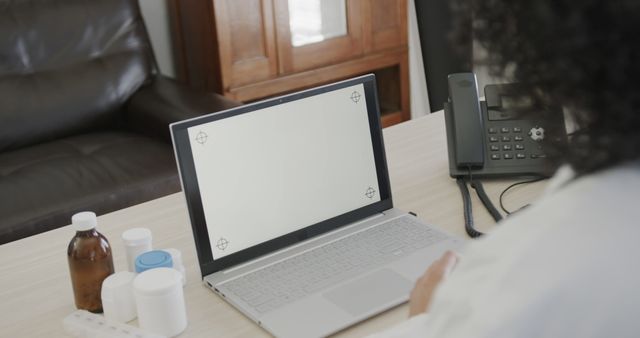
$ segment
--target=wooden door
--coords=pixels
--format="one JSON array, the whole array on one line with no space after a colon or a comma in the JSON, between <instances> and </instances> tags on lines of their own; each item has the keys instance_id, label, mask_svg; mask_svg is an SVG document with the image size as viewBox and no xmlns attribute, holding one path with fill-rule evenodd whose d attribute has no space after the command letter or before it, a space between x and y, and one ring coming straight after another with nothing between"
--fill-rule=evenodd
<instances>
[{"instance_id":1,"label":"wooden door","mask_svg":"<svg viewBox=\"0 0 640 338\"><path fill-rule=\"evenodd\" d=\"M274 0L275 20L278 44L279 69L281 74L288 74L334 64L361 56L363 52L362 38L363 34L362 19L362 6L363 0ZM327 36L323 36L324 23L329 30L336 27L330 27L329 23L323 22L325 13L334 18L339 17L336 31L340 31L337 35L330 31ZM302 22L302 29L311 32L307 37L297 38L302 35L296 29ZM327 20L334 24L336 20Z\"/></svg>"},{"instance_id":2,"label":"wooden door","mask_svg":"<svg viewBox=\"0 0 640 338\"><path fill-rule=\"evenodd\" d=\"M252 83L257 81L266 80L277 76L277 61L274 26L273 21L273 5L272 0L214 0L214 10L217 34L224 91L228 93L230 88Z\"/></svg>"},{"instance_id":3,"label":"wooden door","mask_svg":"<svg viewBox=\"0 0 640 338\"><path fill-rule=\"evenodd\" d=\"M365 1L363 10L365 14L363 16L364 20L363 24L364 28L364 47L365 53L375 52L383 50L407 45L407 0L374 0L370 1Z\"/></svg>"}]
</instances>

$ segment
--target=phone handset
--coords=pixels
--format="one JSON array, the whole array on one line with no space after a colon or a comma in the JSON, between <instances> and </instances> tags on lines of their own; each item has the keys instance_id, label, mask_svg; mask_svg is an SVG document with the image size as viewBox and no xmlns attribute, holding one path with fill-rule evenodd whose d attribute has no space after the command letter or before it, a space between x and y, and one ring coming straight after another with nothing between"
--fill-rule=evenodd
<instances>
[{"instance_id":1,"label":"phone handset","mask_svg":"<svg viewBox=\"0 0 640 338\"><path fill-rule=\"evenodd\" d=\"M484 122L477 89L477 81L474 73L456 73L448 76L448 81L450 100L450 119L452 123L453 145L455 156L455 164L459 170L463 170L468 177L461 176L457 177L456 181L463 197L465 229L469 236L473 238L481 236L483 233L476 230L473 225L471 199L467 185L469 181L483 204L497 222L502 217L485 193L481 183L472 178L471 173L466 171L474 167L484 167L485 149Z\"/></svg>"},{"instance_id":2,"label":"phone handset","mask_svg":"<svg viewBox=\"0 0 640 338\"><path fill-rule=\"evenodd\" d=\"M448 75L448 81L451 109L451 119L453 123L453 128L456 166L461 167L482 167L484 164L484 148L485 150L484 126L477 88L477 82L475 74L471 73L456 73Z\"/></svg>"}]
</instances>

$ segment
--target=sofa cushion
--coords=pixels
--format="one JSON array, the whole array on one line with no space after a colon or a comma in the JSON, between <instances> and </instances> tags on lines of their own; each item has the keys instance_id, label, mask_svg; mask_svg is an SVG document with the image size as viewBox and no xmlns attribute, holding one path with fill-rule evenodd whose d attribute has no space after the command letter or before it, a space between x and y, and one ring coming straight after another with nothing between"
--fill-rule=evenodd
<instances>
[{"instance_id":1,"label":"sofa cushion","mask_svg":"<svg viewBox=\"0 0 640 338\"><path fill-rule=\"evenodd\" d=\"M117 124L121 107L141 85L148 82L155 68L151 49L137 1L121 0L40 0L0 1L0 132L0 151L10 150Z\"/></svg>"},{"instance_id":2,"label":"sofa cushion","mask_svg":"<svg viewBox=\"0 0 640 338\"><path fill-rule=\"evenodd\" d=\"M181 190L171 146L161 141L125 132L101 132L76 136L0 154L0 244L69 224L71 215L79 211L89 210L102 214Z\"/></svg>"}]
</instances>

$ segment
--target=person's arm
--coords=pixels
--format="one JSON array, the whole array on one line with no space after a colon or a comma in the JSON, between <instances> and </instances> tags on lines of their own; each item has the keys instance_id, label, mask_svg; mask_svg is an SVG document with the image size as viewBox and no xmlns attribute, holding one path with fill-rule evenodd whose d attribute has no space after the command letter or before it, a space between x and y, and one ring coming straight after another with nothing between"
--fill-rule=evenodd
<instances>
[{"instance_id":1,"label":"person's arm","mask_svg":"<svg viewBox=\"0 0 640 338\"><path fill-rule=\"evenodd\" d=\"M428 323L428 317L427 313L431 304L436 289L441 284L456 265L458 257L454 252L447 251L442 257L434 262L417 281L410 295L409 306L409 319L391 328L376 334L370 336L367 338L404 338L423 337L423 333Z\"/></svg>"},{"instance_id":2,"label":"person's arm","mask_svg":"<svg viewBox=\"0 0 640 338\"><path fill-rule=\"evenodd\" d=\"M448 275L456 265L458 258L456 254L448 250L442 257L434 262L417 281L411 293L409 303L409 316L412 317L419 314L428 312L435 290Z\"/></svg>"}]
</instances>

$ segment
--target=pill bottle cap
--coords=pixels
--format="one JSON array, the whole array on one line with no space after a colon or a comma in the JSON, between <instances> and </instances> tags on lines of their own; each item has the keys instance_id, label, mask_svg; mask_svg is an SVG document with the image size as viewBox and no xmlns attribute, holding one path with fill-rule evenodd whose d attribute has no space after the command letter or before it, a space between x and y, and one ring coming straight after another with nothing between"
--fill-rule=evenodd
<instances>
[{"instance_id":1,"label":"pill bottle cap","mask_svg":"<svg viewBox=\"0 0 640 338\"><path fill-rule=\"evenodd\" d=\"M95 212L86 211L77 213L72 216L72 224L73 228L77 231L85 231L93 229L97 226L97 220Z\"/></svg>"},{"instance_id":2,"label":"pill bottle cap","mask_svg":"<svg viewBox=\"0 0 640 338\"><path fill-rule=\"evenodd\" d=\"M122 233L122 238L125 244L129 246L135 246L148 243L152 240L152 235L150 230L146 228L132 228Z\"/></svg>"},{"instance_id":3,"label":"pill bottle cap","mask_svg":"<svg viewBox=\"0 0 640 338\"><path fill-rule=\"evenodd\" d=\"M135 267L137 274L151 269L164 267L171 268L173 267L173 263L171 255L167 252L162 250L153 250L141 254L136 258L135 263Z\"/></svg>"},{"instance_id":4,"label":"pill bottle cap","mask_svg":"<svg viewBox=\"0 0 640 338\"><path fill-rule=\"evenodd\" d=\"M132 284L137 274L127 271L123 271L112 274L103 281L101 289L101 297L105 318L116 322L125 323L136 318L136 307L133 292Z\"/></svg>"},{"instance_id":5,"label":"pill bottle cap","mask_svg":"<svg viewBox=\"0 0 640 338\"><path fill-rule=\"evenodd\" d=\"M173 268L157 268L148 270L141 273L136 277L133 283L135 292L141 294L149 296L158 296L166 294L177 288L181 289L181 274Z\"/></svg>"},{"instance_id":6,"label":"pill bottle cap","mask_svg":"<svg viewBox=\"0 0 640 338\"><path fill-rule=\"evenodd\" d=\"M105 289L112 290L116 289L125 288L131 284L136 276L136 274L128 271L122 271L109 275L103 282L101 288L103 292ZM101 298L105 298L104 296Z\"/></svg>"}]
</instances>

